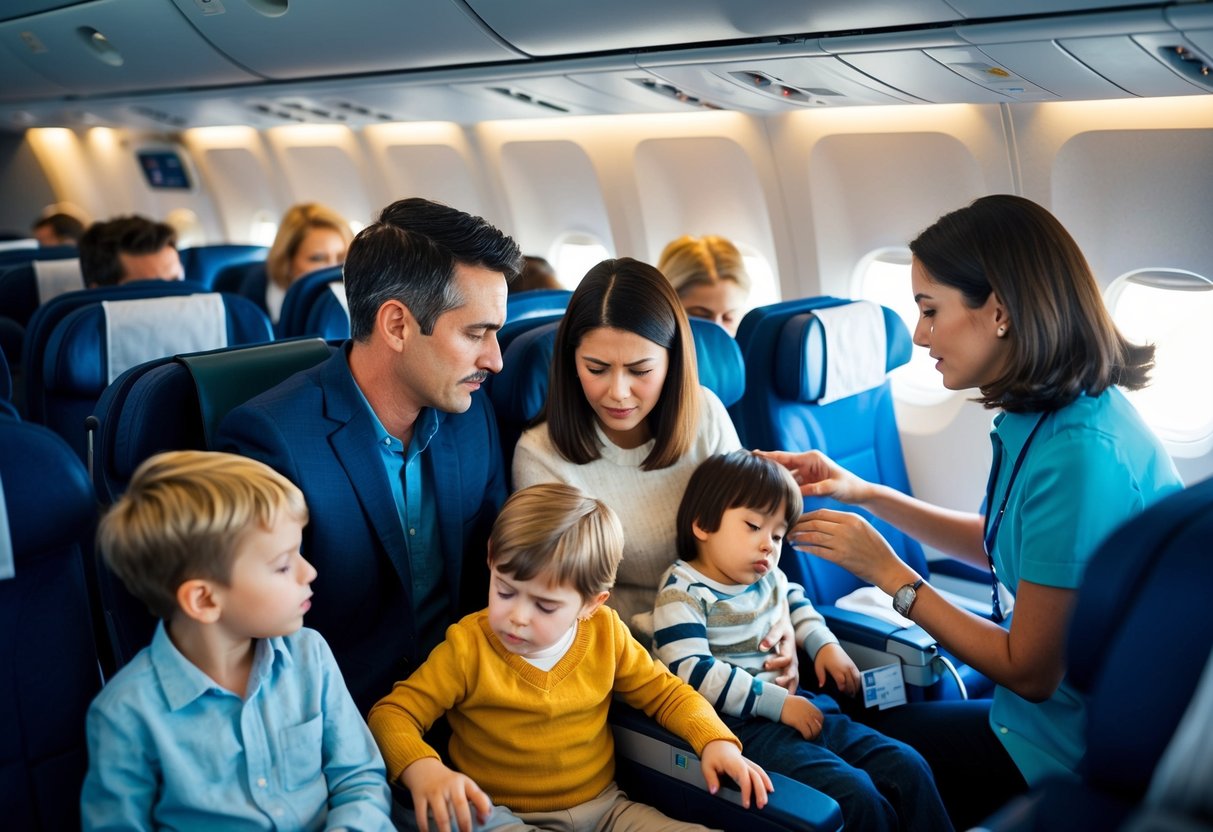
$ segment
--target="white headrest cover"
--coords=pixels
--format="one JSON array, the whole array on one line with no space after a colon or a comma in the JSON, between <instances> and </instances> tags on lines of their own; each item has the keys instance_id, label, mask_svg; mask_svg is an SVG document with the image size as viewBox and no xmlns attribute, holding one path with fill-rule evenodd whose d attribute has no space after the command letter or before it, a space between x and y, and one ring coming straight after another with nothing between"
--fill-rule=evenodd
<instances>
[{"instance_id":1,"label":"white headrest cover","mask_svg":"<svg viewBox=\"0 0 1213 832\"><path fill-rule=\"evenodd\" d=\"M107 377L109 383L127 369L150 360L176 354L223 348L228 345L225 309L221 294L216 293L199 294L121 301L104 301L102 305L106 316Z\"/></svg>"},{"instance_id":2,"label":"white headrest cover","mask_svg":"<svg viewBox=\"0 0 1213 832\"><path fill-rule=\"evenodd\" d=\"M820 320L825 336L825 358L826 362L824 393L817 403L824 404L880 386L885 381L887 345L883 313L880 306L869 301L856 302L814 310L814 315Z\"/></svg>"},{"instance_id":3,"label":"white headrest cover","mask_svg":"<svg viewBox=\"0 0 1213 832\"><path fill-rule=\"evenodd\" d=\"M83 289L84 285L79 258L55 260L37 260L32 262L40 305L62 294Z\"/></svg>"}]
</instances>

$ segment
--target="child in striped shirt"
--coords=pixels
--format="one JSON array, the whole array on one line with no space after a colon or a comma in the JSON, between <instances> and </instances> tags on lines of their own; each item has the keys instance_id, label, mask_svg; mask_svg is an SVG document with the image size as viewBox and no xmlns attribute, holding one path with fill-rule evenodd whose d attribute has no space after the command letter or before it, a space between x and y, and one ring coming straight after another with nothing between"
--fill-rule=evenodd
<instances>
[{"instance_id":1,"label":"child in striped shirt","mask_svg":"<svg viewBox=\"0 0 1213 832\"><path fill-rule=\"evenodd\" d=\"M691 477L676 517L678 559L665 575L654 609L654 649L659 659L715 705L755 762L820 790L839 802L846 827L868 830L952 829L928 765L915 750L843 715L834 700L824 693L788 692L761 669L766 656L758 644L786 608L800 644L812 660L819 685L831 678L841 692L854 696L860 686L858 670L797 584L789 583L778 566L781 542L788 528L799 518L803 505L800 491L789 472L778 464L745 450L706 459Z\"/></svg>"}]
</instances>

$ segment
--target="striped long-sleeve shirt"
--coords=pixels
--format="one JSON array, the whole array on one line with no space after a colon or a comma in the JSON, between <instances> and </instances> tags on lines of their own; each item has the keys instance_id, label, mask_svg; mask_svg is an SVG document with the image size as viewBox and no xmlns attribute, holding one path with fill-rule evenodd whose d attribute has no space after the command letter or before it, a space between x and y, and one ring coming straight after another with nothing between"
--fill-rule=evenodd
<instances>
[{"instance_id":1,"label":"striped long-sleeve shirt","mask_svg":"<svg viewBox=\"0 0 1213 832\"><path fill-rule=\"evenodd\" d=\"M823 645L838 641L796 583L790 583L780 569L773 569L752 585L725 585L706 577L689 564L679 559L665 574L654 608L654 652L663 663L707 698L720 713L742 717L758 715L778 722L787 691L774 683L775 673L762 670L769 653L758 648L762 639L775 624L787 604L797 641L812 659Z\"/></svg>"}]
</instances>

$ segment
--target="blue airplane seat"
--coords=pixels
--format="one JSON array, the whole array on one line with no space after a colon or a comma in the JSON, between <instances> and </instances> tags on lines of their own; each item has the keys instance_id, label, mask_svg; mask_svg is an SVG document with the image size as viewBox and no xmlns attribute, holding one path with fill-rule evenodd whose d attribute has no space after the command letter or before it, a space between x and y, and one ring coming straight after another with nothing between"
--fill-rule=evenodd
<instances>
[{"instance_id":1,"label":"blue airplane seat","mask_svg":"<svg viewBox=\"0 0 1213 832\"><path fill-rule=\"evenodd\" d=\"M518 322L531 318L555 315L562 315L567 308L572 292L568 290L552 289L535 289L508 295L506 322Z\"/></svg>"},{"instance_id":2,"label":"blue airplane seat","mask_svg":"<svg viewBox=\"0 0 1213 832\"><path fill-rule=\"evenodd\" d=\"M136 468L146 459L164 450L205 450L213 448L212 435L229 410L298 372L329 358L335 348L318 339L295 339L155 359L127 370L105 389L95 408L93 480L102 504L112 504L124 492ZM100 596L116 666L121 667L150 641L156 620L103 565L100 570Z\"/></svg>"},{"instance_id":3,"label":"blue airplane seat","mask_svg":"<svg viewBox=\"0 0 1213 832\"><path fill-rule=\"evenodd\" d=\"M78 257L78 250L76 246L70 245L44 247L38 246L26 248L17 248L0 251L0 270L38 260L70 259Z\"/></svg>"},{"instance_id":4,"label":"blue airplane seat","mask_svg":"<svg viewBox=\"0 0 1213 832\"><path fill-rule=\"evenodd\" d=\"M185 277L208 290L225 291L215 285L218 276L227 268L265 261L269 249L263 246L239 244L209 244L182 249L179 253Z\"/></svg>"},{"instance_id":5,"label":"blue airplane seat","mask_svg":"<svg viewBox=\"0 0 1213 832\"><path fill-rule=\"evenodd\" d=\"M488 389L497 419L506 468L510 469L514 447L525 428L540 413L547 396L550 366L560 319L535 318L541 323L513 337L503 352L503 368ZM745 387L745 370L738 346L725 330L713 322L691 318L691 332L695 345L700 383L714 392L727 407L740 399Z\"/></svg>"},{"instance_id":6,"label":"blue airplane seat","mask_svg":"<svg viewBox=\"0 0 1213 832\"><path fill-rule=\"evenodd\" d=\"M825 330L815 310L844 307L853 301L828 296L783 302L750 311L737 331L746 371L746 393L730 410L744 447L796 451L819 449L859 477L911 493L900 442L889 381L881 378L870 388L821 404L826 391L828 358ZM961 690L934 641L919 627L902 628L834 605L839 599L866 585L846 570L785 545L780 565L792 580L802 585L861 668L890 662L900 656L906 681L929 698L960 696ZM927 578L930 570L920 544L891 525L859 509L830 500L806 498L805 510L828 507L864 514L889 542L896 554ZM892 310L880 307L885 342L884 373L909 361L912 344L904 324ZM984 676L944 655L956 670L967 694L972 697L990 696L994 685ZM955 596L959 604L988 615L988 603ZM974 569L970 574L984 581L973 594L988 593L988 576Z\"/></svg>"},{"instance_id":7,"label":"blue airplane seat","mask_svg":"<svg viewBox=\"0 0 1213 832\"><path fill-rule=\"evenodd\" d=\"M6 829L63 830L79 828L79 794L87 766L84 718L89 704L102 685L90 608L86 564L91 562L97 509L84 466L62 439L43 427L0 416L0 634L0 710L4 715L4 728L0 733L0 804Z\"/></svg>"},{"instance_id":8,"label":"blue airplane seat","mask_svg":"<svg viewBox=\"0 0 1213 832\"><path fill-rule=\"evenodd\" d=\"M243 295L254 301L266 311L266 287L268 279L264 260L227 265L216 274L212 289L216 291L229 292Z\"/></svg>"},{"instance_id":9,"label":"blue airplane seat","mask_svg":"<svg viewBox=\"0 0 1213 832\"><path fill-rule=\"evenodd\" d=\"M41 371L42 393L45 410L45 424L67 439L84 459L88 459L86 419L90 416L104 388L133 364L183 351L272 341L272 331L267 317L244 297L214 293L197 293L184 298L179 296L121 300L84 306L66 315L49 337ZM124 322L114 324L120 314Z\"/></svg>"},{"instance_id":10,"label":"blue airplane seat","mask_svg":"<svg viewBox=\"0 0 1213 832\"><path fill-rule=\"evenodd\" d=\"M77 250L73 247L56 247L50 256L42 254L40 249L38 256L6 265L0 265L0 314L22 325L27 325L36 310L42 305L66 291L76 291L85 288L82 276L79 271ZM44 266L37 263L49 264Z\"/></svg>"},{"instance_id":11,"label":"blue airplane seat","mask_svg":"<svg viewBox=\"0 0 1213 832\"><path fill-rule=\"evenodd\" d=\"M13 392L12 379L7 359L4 352L0 350L0 402L11 405ZM1 329L4 321L0 320L0 327Z\"/></svg>"},{"instance_id":12,"label":"blue airplane seat","mask_svg":"<svg viewBox=\"0 0 1213 832\"><path fill-rule=\"evenodd\" d=\"M1213 617L1208 614L1208 593L1213 584L1213 558L1209 558L1209 541L1213 536L1213 479L1206 479L1156 503L1109 535L1088 564L1079 590L1067 638L1067 681L1087 697L1086 754L1079 768L1080 781L1050 781L1015 800L983 825L997 832L1027 830L1118 829L1140 805L1170 744L1191 738L1177 732L1213 653ZM1140 682L1145 676L1152 680L1144 690Z\"/></svg>"},{"instance_id":13,"label":"blue airplane seat","mask_svg":"<svg viewBox=\"0 0 1213 832\"><path fill-rule=\"evenodd\" d=\"M306 274L292 283L286 293L276 329L278 338L314 336L330 340L344 340L350 337L349 313L346 305L341 266L335 266Z\"/></svg>"},{"instance_id":14,"label":"blue airplane seat","mask_svg":"<svg viewBox=\"0 0 1213 832\"><path fill-rule=\"evenodd\" d=\"M191 282L177 281L143 280L120 285L73 291L56 297L37 307L25 328L21 359L21 375L26 386L25 397L27 419L42 424L45 420L45 408L41 371L47 345L53 330L66 316L76 309L102 301L190 294L200 291L200 287Z\"/></svg>"}]
</instances>

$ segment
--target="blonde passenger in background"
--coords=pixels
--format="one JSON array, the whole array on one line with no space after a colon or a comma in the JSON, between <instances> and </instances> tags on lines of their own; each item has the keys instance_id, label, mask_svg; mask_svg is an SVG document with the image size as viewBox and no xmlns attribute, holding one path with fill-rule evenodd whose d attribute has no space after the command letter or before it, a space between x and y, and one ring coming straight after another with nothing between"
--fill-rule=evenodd
<instances>
[{"instance_id":1,"label":"blonde passenger in background","mask_svg":"<svg viewBox=\"0 0 1213 832\"><path fill-rule=\"evenodd\" d=\"M715 321L734 336L746 309L752 283L741 254L734 244L721 236L707 235L698 238L686 235L669 243L662 252L657 267L675 289L688 315Z\"/></svg>"},{"instance_id":2,"label":"blonde passenger in background","mask_svg":"<svg viewBox=\"0 0 1213 832\"><path fill-rule=\"evenodd\" d=\"M272 321L277 323L287 289L297 279L310 272L343 264L353 235L348 221L335 211L318 203L301 203L293 206L284 214L274 241L267 256L266 267L268 278L266 288L265 304Z\"/></svg>"}]
</instances>

